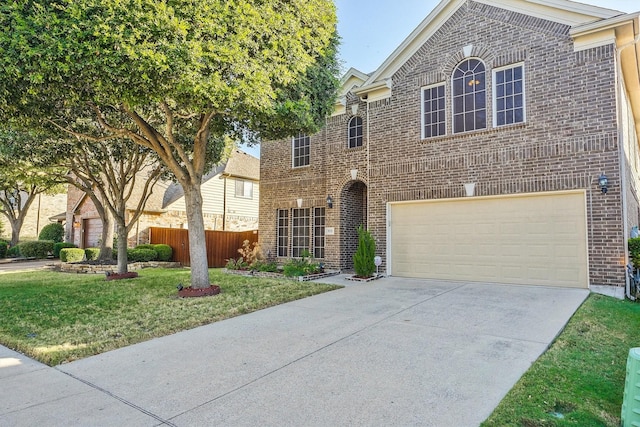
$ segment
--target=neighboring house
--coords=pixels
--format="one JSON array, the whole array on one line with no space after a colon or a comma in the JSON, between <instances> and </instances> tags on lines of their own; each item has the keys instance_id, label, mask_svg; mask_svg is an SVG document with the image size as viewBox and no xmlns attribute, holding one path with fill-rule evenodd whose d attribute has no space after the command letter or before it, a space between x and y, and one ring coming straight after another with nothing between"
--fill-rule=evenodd
<instances>
[{"instance_id":1,"label":"neighboring house","mask_svg":"<svg viewBox=\"0 0 640 427\"><path fill-rule=\"evenodd\" d=\"M61 193L59 194L40 194L36 196L27 213L20 234L20 241L31 240L37 240L39 234L43 227L52 222L64 222L64 213L66 206L66 194ZM9 222L4 215L0 215L0 221L2 224L2 234L0 238L4 237L10 240L11 232L11 227Z\"/></svg>"},{"instance_id":2,"label":"neighboring house","mask_svg":"<svg viewBox=\"0 0 640 427\"><path fill-rule=\"evenodd\" d=\"M226 163L215 167L203 178L202 193L204 201L203 208L206 229L213 230L241 231L258 229L259 195L259 160L239 150L235 150ZM156 184L142 214L129 234L129 246L150 242L149 227L187 228L185 201L181 186L175 183L161 181ZM70 188L67 197L68 214L67 240L81 247L93 247L98 245L102 230L102 223L93 203L85 193L75 188ZM130 205L133 209L139 199L133 196Z\"/></svg>"},{"instance_id":3,"label":"neighboring house","mask_svg":"<svg viewBox=\"0 0 640 427\"><path fill-rule=\"evenodd\" d=\"M639 16L563 0L443 0L374 73L365 74L351 68L344 77L336 109L320 133L261 143L261 174L260 239L263 250L280 260L300 256L305 249L330 267L352 270L359 223L366 224L377 242L377 254L384 260L380 271L394 276L588 288L593 285L623 286L625 282L626 242L632 226L638 225L640 160L638 149L640 125ZM608 178L606 194L598 181L603 173Z\"/></svg>"}]
</instances>

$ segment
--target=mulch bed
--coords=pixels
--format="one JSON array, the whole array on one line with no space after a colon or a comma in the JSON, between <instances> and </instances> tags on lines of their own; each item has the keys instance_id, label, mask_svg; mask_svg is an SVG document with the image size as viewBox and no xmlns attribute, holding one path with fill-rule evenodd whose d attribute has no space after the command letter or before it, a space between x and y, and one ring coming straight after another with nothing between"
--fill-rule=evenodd
<instances>
[{"instance_id":1,"label":"mulch bed","mask_svg":"<svg viewBox=\"0 0 640 427\"><path fill-rule=\"evenodd\" d=\"M220 286L216 285L212 285L207 288L196 288L186 287L178 290L178 296L182 298L197 297L210 296L220 294L221 290Z\"/></svg>"},{"instance_id":2,"label":"mulch bed","mask_svg":"<svg viewBox=\"0 0 640 427\"><path fill-rule=\"evenodd\" d=\"M112 280L116 280L134 278L138 277L138 273L137 272L117 273L111 273L107 272L106 275L105 280L109 281Z\"/></svg>"}]
</instances>

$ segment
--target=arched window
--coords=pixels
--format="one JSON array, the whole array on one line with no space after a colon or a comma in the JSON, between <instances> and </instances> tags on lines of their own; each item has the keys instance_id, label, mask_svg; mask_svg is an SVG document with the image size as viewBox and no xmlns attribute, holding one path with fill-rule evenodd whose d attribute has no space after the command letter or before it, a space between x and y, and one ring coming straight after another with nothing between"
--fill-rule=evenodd
<instances>
[{"instance_id":1,"label":"arched window","mask_svg":"<svg viewBox=\"0 0 640 427\"><path fill-rule=\"evenodd\" d=\"M361 147L363 144L363 122L361 117L355 116L349 120L348 127L348 148L352 148Z\"/></svg>"},{"instance_id":2,"label":"arched window","mask_svg":"<svg viewBox=\"0 0 640 427\"><path fill-rule=\"evenodd\" d=\"M452 79L453 107L453 132L455 133L471 131L481 129L485 129L487 125L486 112L486 76L484 63L477 59L467 59L462 62L454 69Z\"/></svg>"}]
</instances>

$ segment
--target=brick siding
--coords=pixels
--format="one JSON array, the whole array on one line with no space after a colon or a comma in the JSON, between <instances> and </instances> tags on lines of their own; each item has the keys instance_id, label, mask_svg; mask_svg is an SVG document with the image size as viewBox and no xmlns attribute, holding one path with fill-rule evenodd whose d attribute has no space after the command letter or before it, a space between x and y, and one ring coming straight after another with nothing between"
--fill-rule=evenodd
<instances>
[{"instance_id":1,"label":"brick siding","mask_svg":"<svg viewBox=\"0 0 640 427\"><path fill-rule=\"evenodd\" d=\"M345 268L354 250L351 229L361 214L352 192L355 188L368 197L368 226L376 240L378 254L384 256L386 249L386 204L392 201L464 197L463 183L476 181L476 196L586 189L587 198L590 282L594 285L622 285L624 281L624 257L625 237L623 233L615 85L615 53L612 45L574 52L568 26L468 1L394 74L391 98L367 104L352 94L347 95L347 113L356 104L366 130L364 147L347 149L347 124L351 114L330 117L322 131L311 137L311 164L307 168L291 168L291 140L265 141L261 147L261 173L260 238L263 249L275 252L276 210L294 207L296 198L303 198L305 207L324 206L328 193L335 199L334 209L327 209L326 226L335 228L335 235L326 237L326 265ZM526 123L492 128L492 103L487 104L488 129L452 135L450 76L454 67L464 58L463 47L473 45L471 56L480 58L486 66L487 100L491 99L492 68L523 62L525 71ZM421 88L426 85L445 82L447 105L447 136L421 140ZM629 197L628 212L636 212L628 221L638 223L638 196ZM611 185L606 196L599 191L597 178L604 171ZM358 188L349 173L358 168Z\"/></svg>"}]
</instances>

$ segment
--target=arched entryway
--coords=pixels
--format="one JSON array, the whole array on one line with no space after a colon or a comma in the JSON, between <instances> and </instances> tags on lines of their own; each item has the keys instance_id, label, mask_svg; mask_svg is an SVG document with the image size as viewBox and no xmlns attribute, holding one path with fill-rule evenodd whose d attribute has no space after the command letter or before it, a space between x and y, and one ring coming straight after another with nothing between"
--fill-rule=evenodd
<instances>
[{"instance_id":1,"label":"arched entryway","mask_svg":"<svg viewBox=\"0 0 640 427\"><path fill-rule=\"evenodd\" d=\"M340 241L340 268L344 271L349 271L353 270L353 256L357 248L358 242L358 236L357 229L360 224L367 226L367 186L361 181L351 181L346 184L341 193L340 216L340 228L341 232Z\"/></svg>"}]
</instances>

